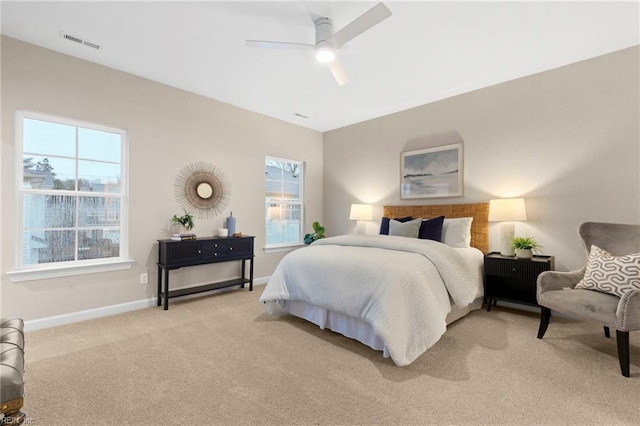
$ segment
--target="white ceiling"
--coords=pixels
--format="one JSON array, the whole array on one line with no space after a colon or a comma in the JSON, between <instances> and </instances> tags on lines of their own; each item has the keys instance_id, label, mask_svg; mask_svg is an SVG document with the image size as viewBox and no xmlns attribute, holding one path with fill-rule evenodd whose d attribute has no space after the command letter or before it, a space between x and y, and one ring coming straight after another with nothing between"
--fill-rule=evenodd
<instances>
[{"instance_id":1,"label":"white ceiling","mask_svg":"<svg viewBox=\"0 0 640 426\"><path fill-rule=\"evenodd\" d=\"M246 2L242 1L158 2L59 2L1 1L2 34L44 47L319 131L326 131L593 57L639 44L639 5L637 1L617 2L384 2L394 15L347 44L338 54L351 79L348 85L339 88L326 66L316 62L311 51L246 48L244 39L256 39L314 43L314 28L311 16L326 16L332 18L337 31L374 6L376 2ZM99 51L62 39L60 35L62 30L102 45Z\"/></svg>"}]
</instances>

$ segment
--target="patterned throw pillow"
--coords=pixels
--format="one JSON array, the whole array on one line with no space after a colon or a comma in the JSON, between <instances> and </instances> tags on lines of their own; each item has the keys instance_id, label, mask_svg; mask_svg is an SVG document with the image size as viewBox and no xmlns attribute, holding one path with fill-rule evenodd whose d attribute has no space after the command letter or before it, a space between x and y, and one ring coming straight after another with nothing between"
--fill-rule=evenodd
<instances>
[{"instance_id":1,"label":"patterned throw pillow","mask_svg":"<svg viewBox=\"0 0 640 426\"><path fill-rule=\"evenodd\" d=\"M585 274L582 280L576 285L575 289L583 289L594 290L621 297L627 292L631 290L640 290L640 253L619 256L615 256L597 246L592 245Z\"/></svg>"}]
</instances>

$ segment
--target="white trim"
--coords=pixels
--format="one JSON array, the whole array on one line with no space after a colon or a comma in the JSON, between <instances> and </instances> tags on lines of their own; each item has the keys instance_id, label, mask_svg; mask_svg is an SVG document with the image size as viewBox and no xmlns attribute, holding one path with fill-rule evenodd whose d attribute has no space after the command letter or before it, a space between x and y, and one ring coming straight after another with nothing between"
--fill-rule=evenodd
<instances>
[{"instance_id":1,"label":"white trim","mask_svg":"<svg viewBox=\"0 0 640 426\"><path fill-rule=\"evenodd\" d=\"M283 252L287 252L292 251L305 246L305 245L300 243L298 244L283 246L264 247L263 251L266 254Z\"/></svg>"},{"instance_id":2,"label":"white trim","mask_svg":"<svg viewBox=\"0 0 640 426\"><path fill-rule=\"evenodd\" d=\"M76 312L38 319L25 321L25 331L32 331L57 326L113 315L117 314L151 307L156 305L157 300L156 297L137 301Z\"/></svg>"},{"instance_id":3,"label":"white trim","mask_svg":"<svg viewBox=\"0 0 640 426\"><path fill-rule=\"evenodd\" d=\"M265 168L268 161L271 160L278 162L296 164L300 166L300 173L298 201L286 200L273 200L267 201L267 195L266 190L267 184L267 180L274 181L278 181L284 186L284 178L277 179L269 179L265 176L265 249L277 249L273 251L283 251L278 249L284 247L286 252L288 246L295 246L304 242L304 234L305 212L306 211L305 200L306 170L306 165L304 161L283 158L265 155ZM300 210L300 221L298 229L298 240L294 242L282 244L268 244L267 237L268 209L270 204L278 204L292 206L299 206Z\"/></svg>"},{"instance_id":4,"label":"white trim","mask_svg":"<svg viewBox=\"0 0 640 426\"><path fill-rule=\"evenodd\" d=\"M156 307L158 309L162 309L162 307L157 307L157 297L156 297L131 302L98 308L76 312L32 320L25 321L25 331L33 331L82 321L86 320L99 318L141 309ZM254 279L254 286L265 285L270 278L270 276ZM196 295L183 296L186 298L191 297ZM227 289L221 289L216 292L224 291ZM177 298L174 300L179 300L183 298Z\"/></svg>"},{"instance_id":5,"label":"white trim","mask_svg":"<svg viewBox=\"0 0 640 426\"><path fill-rule=\"evenodd\" d=\"M129 143L127 130L86 121L69 118L27 110L17 109L15 115L16 164L22 164L24 153L24 132L23 125L25 119L35 120L75 127L76 137L76 150L74 160L79 160L77 148L78 138L78 128L82 128L117 134L121 137L120 154L120 178L121 188L118 194L102 193L95 193L85 194L77 188L72 191L55 191L55 195L66 195L77 197L88 195L106 198L111 197L120 199L119 222L119 263L134 262L122 259L129 258L129 232L128 228L129 208L129 168L128 159ZM117 263L111 259L101 262L105 259L94 259L92 267L85 266L83 261L76 260L54 263L41 269L36 265L24 264L24 243L23 236L24 222L23 199L26 194L52 194L51 191L26 190L23 186L23 177L24 169L16 166L16 201L15 205L18 231L15 235L15 244L16 249L15 265L16 271L8 273L18 276L33 276L25 279L15 278L10 281L21 281L73 275L96 272L100 272L130 268L130 265L123 267L104 267L104 263L110 265ZM58 271L64 269L74 269L81 272L54 273L48 276L41 272L47 270ZM77 230L81 229L76 223L73 227ZM79 177L76 163L76 179ZM109 163L118 164L110 160Z\"/></svg>"},{"instance_id":6,"label":"white trim","mask_svg":"<svg viewBox=\"0 0 640 426\"><path fill-rule=\"evenodd\" d=\"M268 276L266 277L258 278L254 279L253 286L254 284L254 287L258 285L266 285L269 280L272 277Z\"/></svg>"},{"instance_id":7,"label":"white trim","mask_svg":"<svg viewBox=\"0 0 640 426\"><path fill-rule=\"evenodd\" d=\"M135 260L119 260L115 261L100 263L95 263L84 265L70 265L47 268L35 269L28 269L11 271L7 273L11 282L20 282L79 275L95 273L108 272L120 270L130 269Z\"/></svg>"},{"instance_id":8,"label":"white trim","mask_svg":"<svg viewBox=\"0 0 640 426\"><path fill-rule=\"evenodd\" d=\"M532 312L539 315L541 311L541 307L534 306L530 305L520 304L520 303L497 300L496 302L496 306L500 306L519 310L524 311ZM576 318L566 314L552 310L552 314L554 317L558 317L567 319L571 319L575 320Z\"/></svg>"},{"instance_id":9,"label":"white trim","mask_svg":"<svg viewBox=\"0 0 640 426\"><path fill-rule=\"evenodd\" d=\"M539 314L540 314L540 307L538 307L530 305L521 304L513 302L498 300L496 302L496 306L500 305L501 306L509 308L517 309L525 311L532 312Z\"/></svg>"}]
</instances>

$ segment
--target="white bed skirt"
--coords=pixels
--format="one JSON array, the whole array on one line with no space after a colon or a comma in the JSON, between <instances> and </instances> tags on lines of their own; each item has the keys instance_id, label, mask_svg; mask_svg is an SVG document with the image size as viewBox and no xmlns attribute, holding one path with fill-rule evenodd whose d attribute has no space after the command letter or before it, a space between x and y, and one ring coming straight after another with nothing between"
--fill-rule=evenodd
<instances>
[{"instance_id":1,"label":"white bed skirt","mask_svg":"<svg viewBox=\"0 0 640 426\"><path fill-rule=\"evenodd\" d=\"M359 341L375 350L382 351L385 358L390 357L387 348L383 341L376 335L371 326L362 320L338 313L300 301L277 300L279 301L267 302L266 310L271 313L275 313L277 310L276 306L289 313L306 320L316 325L322 329L329 329L345 336ZM463 308L455 307L451 301L452 309L447 316L446 321L447 325L463 317L472 311L482 308L483 298L479 297L475 301Z\"/></svg>"}]
</instances>

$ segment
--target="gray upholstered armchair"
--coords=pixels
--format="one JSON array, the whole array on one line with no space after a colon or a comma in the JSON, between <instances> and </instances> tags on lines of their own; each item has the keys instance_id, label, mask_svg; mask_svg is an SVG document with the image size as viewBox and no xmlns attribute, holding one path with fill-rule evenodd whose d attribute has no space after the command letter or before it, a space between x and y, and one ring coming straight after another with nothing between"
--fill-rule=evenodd
<instances>
[{"instance_id":1,"label":"gray upholstered armchair","mask_svg":"<svg viewBox=\"0 0 640 426\"><path fill-rule=\"evenodd\" d=\"M609 327L614 328L616 332L618 355L622 376L629 377L629 331L640 330L640 288L637 279L631 288L623 291L621 297L592 289L580 289L575 287L588 273L591 280L600 281L606 290L615 284L605 269L594 274L588 268L594 270L591 256L587 265L578 271L568 272L547 271L539 275L537 282L537 301L542 307L540 324L537 337L541 340L547 330L552 310L585 320L603 324L605 337L609 337ZM578 231L588 255L594 245L615 256L619 256L640 253L640 225L633 225L587 222L580 225ZM626 272L631 271L634 276L638 270L636 260L631 268L625 266Z\"/></svg>"},{"instance_id":2,"label":"gray upholstered armchair","mask_svg":"<svg viewBox=\"0 0 640 426\"><path fill-rule=\"evenodd\" d=\"M0 425L18 425L23 423L25 419L25 415L21 410L23 406L24 386L23 378L24 366L24 334L23 330L24 326L23 320L19 318L12 318L10 319L0 319Z\"/></svg>"}]
</instances>

